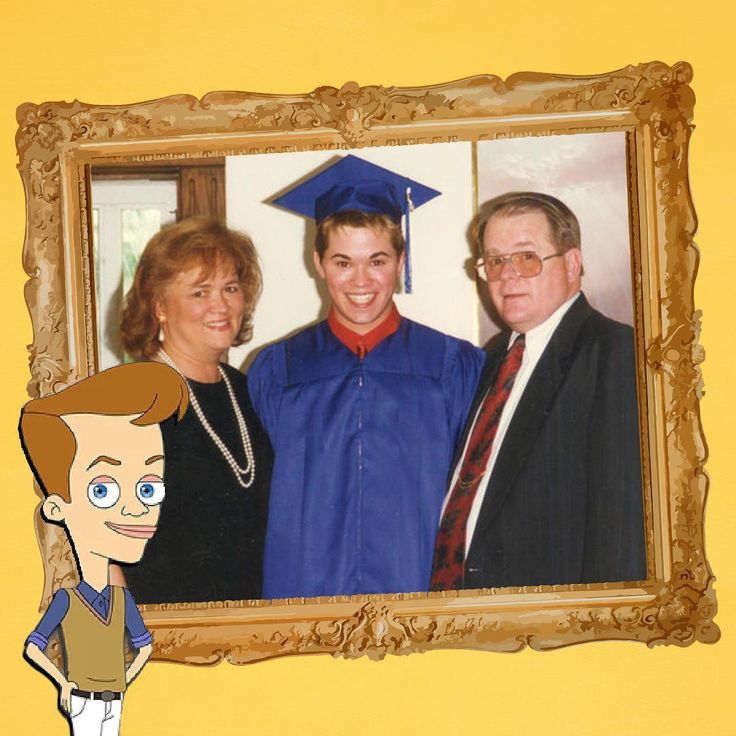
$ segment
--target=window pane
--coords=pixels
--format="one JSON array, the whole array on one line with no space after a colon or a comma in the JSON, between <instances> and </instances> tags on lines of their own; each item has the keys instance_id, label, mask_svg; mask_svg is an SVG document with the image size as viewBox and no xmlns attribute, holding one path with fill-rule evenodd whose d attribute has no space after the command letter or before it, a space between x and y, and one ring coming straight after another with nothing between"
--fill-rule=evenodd
<instances>
[{"instance_id":1,"label":"window pane","mask_svg":"<svg viewBox=\"0 0 736 736\"><path fill-rule=\"evenodd\" d=\"M123 277L123 294L127 293L132 283L138 261L147 242L161 227L161 210L152 208L122 209L122 255Z\"/></svg>"},{"instance_id":2,"label":"window pane","mask_svg":"<svg viewBox=\"0 0 736 736\"><path fill-rule=\"evenodd\" d=\"M93 206L92 211L92 241L94 252L95 282L98 286L100 282L100 271L101 267L99 255L100 232L99 221L99 208ZM99 325L99 312L97 318Z\"/></svg>"}]
</instances>

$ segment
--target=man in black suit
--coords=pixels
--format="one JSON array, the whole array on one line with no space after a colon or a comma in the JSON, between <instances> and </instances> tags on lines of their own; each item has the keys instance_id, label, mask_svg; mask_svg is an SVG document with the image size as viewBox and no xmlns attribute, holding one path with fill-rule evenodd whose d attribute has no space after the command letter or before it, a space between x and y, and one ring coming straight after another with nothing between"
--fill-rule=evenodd
<instances>
[{"instance_id":1,"label":"man in black suit","mask_svg":"<svg viewBox=\"0 0 736 736\"><path fill-rule=\"evenodd\" d=\"M460 446L436 542L431 586L433 590L643 580L647 576L633 329L608 318L591 307L580 290L582 267L579 223L569 207L551 196L530 192L504 194L484 204L474 223L473 236L480 255L477 266L499 315L509 329L492 340L487 349L488 359Z\"/></svg>"}]
</instances>

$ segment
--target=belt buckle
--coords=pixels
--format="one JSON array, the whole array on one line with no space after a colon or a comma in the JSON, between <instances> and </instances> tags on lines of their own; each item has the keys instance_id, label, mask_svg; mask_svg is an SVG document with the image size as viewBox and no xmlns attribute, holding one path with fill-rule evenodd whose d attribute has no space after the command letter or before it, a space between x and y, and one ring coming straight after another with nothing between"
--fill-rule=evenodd
<instances>
[{"instance_id":1,"label":"belt buckle","mask_svg":"<svg viewBox=\"0 0 736 736\"><path fill-rule=\"evenodd\" d=\"M116 693L109 690L105 690L99 693L99 697L102 701L106 702L110 702L116 699Z\"/></svg>"}]
</instances>

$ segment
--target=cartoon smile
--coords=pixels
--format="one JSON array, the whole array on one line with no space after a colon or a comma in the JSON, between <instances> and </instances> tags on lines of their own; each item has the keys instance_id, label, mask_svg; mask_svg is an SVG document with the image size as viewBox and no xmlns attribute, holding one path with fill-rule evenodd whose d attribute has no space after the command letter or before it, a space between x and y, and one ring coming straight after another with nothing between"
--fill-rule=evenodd
<instances>
[{"instance_id":1,"label":"cartoon smile","mask_svg":"<svg viewBox=\"0 0 736 736\"><path fill-rule=\"evenodd\" d=\"M129 537L143 539L150 539L154 534L156 530L156 526L142 525L120 525L107 521L105 525L117 533Z\"/></svg>"}]
</instances>

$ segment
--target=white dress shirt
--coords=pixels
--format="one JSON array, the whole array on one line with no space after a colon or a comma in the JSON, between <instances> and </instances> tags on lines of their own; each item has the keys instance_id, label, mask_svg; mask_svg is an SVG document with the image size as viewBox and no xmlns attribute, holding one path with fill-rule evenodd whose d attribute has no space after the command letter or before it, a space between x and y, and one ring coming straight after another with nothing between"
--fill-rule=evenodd
<instances>
[{"instance_id":1,"label":"white dress shirt","mask_svg":"<svg viewBox=\"0 0 736 736\"><path fill-rule=\"evenodd\" d=\"M510 393L502 411L486 469L473 501L468 519L466 531L466 556L469 549L484 498L488 488L488 483L507 430L531 376L535 369L555 330L568 310L581 293L578 291L543 322L525 334L525 347L521 364ZM449 492L454 488L472 431L468 435L461 459L455 469ZM507 349L510 348L519 333L512 332ZM448 492L443 508L443 514L450 495ZM473 424L477 419L477 412Z\"/></svg>"}]
</instances>

